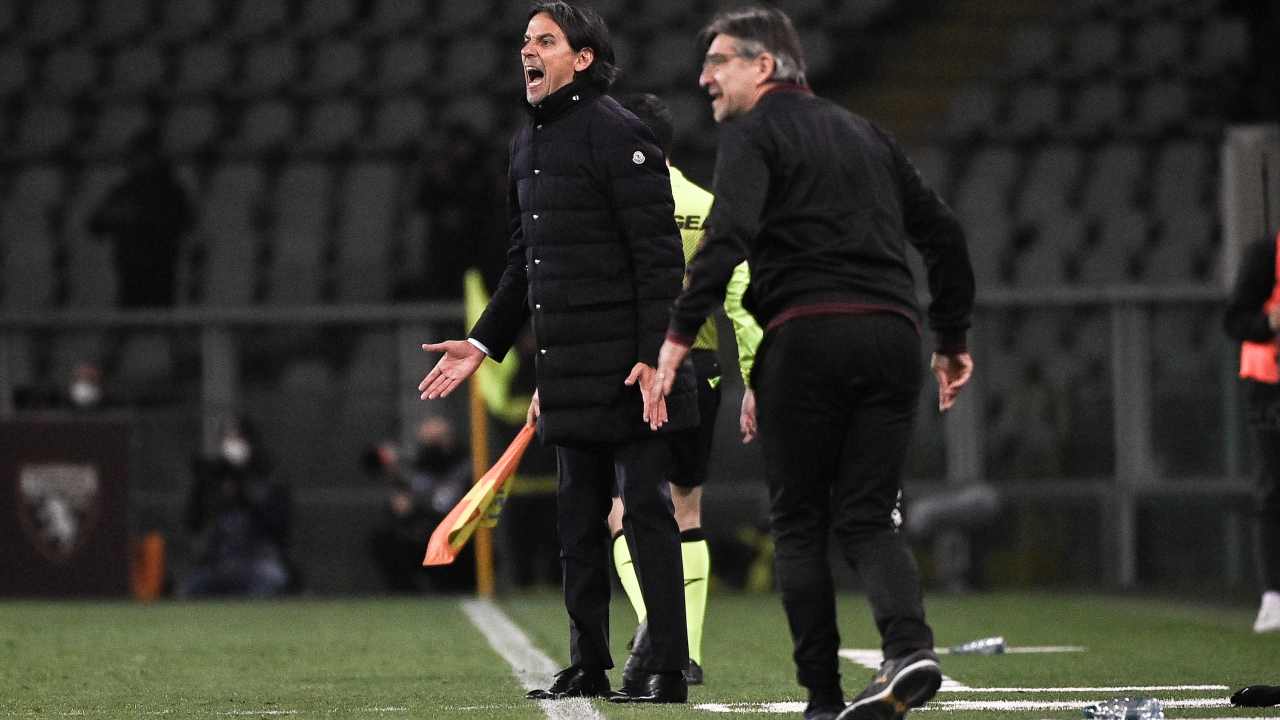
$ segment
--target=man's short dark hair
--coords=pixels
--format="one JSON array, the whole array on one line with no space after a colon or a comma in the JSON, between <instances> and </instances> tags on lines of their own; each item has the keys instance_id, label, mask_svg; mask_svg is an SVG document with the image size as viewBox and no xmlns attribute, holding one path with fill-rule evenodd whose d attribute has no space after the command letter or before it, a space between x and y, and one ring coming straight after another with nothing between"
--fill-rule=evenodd
<instances>
[{"instance_id":1,"label":"man's short dark hair","mask_svg":"<svg viewBox=\"0 0 1280 720\"><path fill-rule=\"evenodd\" d=\"M649 93L637 93L625 96L619 99L620 104L635 115L650 128L664 154L670 157L674 136L674 127L673 114L669 107L656 95Z\"/></svg>"},{"instance_id":2,"label":"man's short dark hair","mask_svg":"<svg viewBox=\"0 0 1280 720\"><path fill-rule=\"evenodd\" d=\"M767 52L774 57L776 65L771 79L806 85L804 53L798 35L789 17L782 11L771 7L755 5L726 10L716 14L699 35L703 49L708 48L716 36L723 34L738 39L737 52L748 60Z\"/></svg>"},{"instance_id":3,"label":"man's short dark hair","mask_svg":"<svg viewBox=\"0 0 1280 720\"><path fill-rule=\"evenodd\" d=\"M570 3L565 0L539 0L531 5L526 19L531 19L539 13L547 13L562 30L571 48L575 53L585 48L592 48L594 55L593 63L581 74L587 82L601 91L608 91L619 73L607 23L592 7Z\"/></svg>"}]
</instances>

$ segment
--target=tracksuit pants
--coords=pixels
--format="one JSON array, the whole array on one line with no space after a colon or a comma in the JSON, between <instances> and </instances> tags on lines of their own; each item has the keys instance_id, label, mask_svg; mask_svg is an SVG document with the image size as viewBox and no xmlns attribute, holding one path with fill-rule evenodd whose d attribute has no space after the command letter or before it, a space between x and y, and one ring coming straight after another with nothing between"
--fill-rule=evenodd
<instances>
[{"instance_id":1,"label":"tracksuit pants","mask_svg":"<svg viewBox=\"0 0 1280 720\"><path fill-rule=\"evenodd\" d=\"M798 682L812 693L828 693L839 686L838 656L839 644L833 582L828 560L829 537L864 580L886 659L933 646L932 630L926 625L917 564L899 530L901 477L922 383L921 345L918 333L909 319L891 313L804 316L790 320L767 333L754 374L759 426L771 503L770 518L775 547L776 572L793 640Z\"/></svg>"}]
</instances>

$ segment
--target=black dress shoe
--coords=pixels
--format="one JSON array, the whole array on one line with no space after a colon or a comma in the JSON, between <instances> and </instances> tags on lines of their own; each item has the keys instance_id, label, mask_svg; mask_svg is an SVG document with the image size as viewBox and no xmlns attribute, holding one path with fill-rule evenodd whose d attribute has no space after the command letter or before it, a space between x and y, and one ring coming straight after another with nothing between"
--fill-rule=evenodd
<instances>
[{"instance_id":1,"label":"black dress shoe","mask_svg":"<svg viewBox=\"0 0 1280 720\"><path fill-rule=\"evenodd\" d=\"M554 681L549 688L531 690L525 696L530 699L541 700L550 700L574 697L603 697L610 694L610 687L607 675L603 669L589 670L573 665L556 674Z\"/></svg>"},{"instance_id":2,"label":"black dress shoe","mask_svg":"<svg viewBox=\"0 0 1280 720\"><path fill-rule=\"evenodd\" d=\"M624 690L610 694L609 701L617 703L686 703L688 694L687 685L681 671L654 673L646 675L638 687L629 688L624 684Z\"/></svg>"}]
</instances>

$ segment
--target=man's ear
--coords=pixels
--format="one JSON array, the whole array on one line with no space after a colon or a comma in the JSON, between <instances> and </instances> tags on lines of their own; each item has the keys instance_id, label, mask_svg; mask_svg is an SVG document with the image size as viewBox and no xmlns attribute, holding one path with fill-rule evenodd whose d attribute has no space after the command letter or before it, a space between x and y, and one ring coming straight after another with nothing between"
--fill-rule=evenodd
<instances>
[{"instance_id":1,"label":"man's ear","mask_svg":"<svg viewBox=\"0 0 1280 720\"><path fill-rule=\"evenodd\" d=\"M594 60L594 49L587 47L580 50L575 58L574 65L575 72L580 72L584 71L591 65Z\"/></svg>"},{"instance_id":2,"label":"man's ear","mask_svg":"<svg viewBox=\"0 0 1280 720\"><path fill-rule=\"evenodd\" d=\"M772 80L776 66L776 60L771 53L763 52L754 59L755 66L759 73L758 83L762 84Z\"/></svg>"}]
</instances>

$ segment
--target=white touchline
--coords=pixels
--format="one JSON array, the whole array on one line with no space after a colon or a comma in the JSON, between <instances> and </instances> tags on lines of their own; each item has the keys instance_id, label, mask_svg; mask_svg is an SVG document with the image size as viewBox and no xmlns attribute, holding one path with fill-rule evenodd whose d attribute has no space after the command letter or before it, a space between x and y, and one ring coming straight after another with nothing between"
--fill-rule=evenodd
<instances>
[{"instance_id":1,"label":"white touchline","mask_svg":"<svg viewBox=\"0 0 1280 720\"><path fill-rule=\"evenodd\" d=\"M522 686L527 690L548 686L558 669L553 661L533 645L524 633L501 610L488 600L466 600L461 603L463 610L476 628L486 637L493 649L507 661ZM604 720L588 700L581 698L553 701L537 701L550 720Z\"/></svg>"},{"instance_id":2,"label":"white touchline","mask_svg":"<svg viewBox=\"0 0 1280 720\"><path fill-rule=\"evenodd\" d=\"M1044 710L1081 710L1084 706L1104 700L1043 701L994 700L990 701L934 701L912 712L997 711L1010 712ZM708 703L693 705L694 709L717 713L747 713L751 714L803 712L806 704L802 702L791 701L766 703ZM1229 700L1209 699L1161 700L1165 708L1185 709L1194 708L1230 708ZM1280 720L1275 717L1265 720Z\"/></svg>"}]
</instances>

